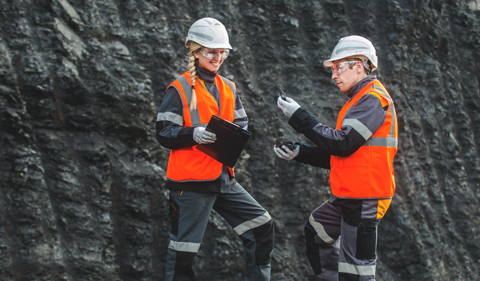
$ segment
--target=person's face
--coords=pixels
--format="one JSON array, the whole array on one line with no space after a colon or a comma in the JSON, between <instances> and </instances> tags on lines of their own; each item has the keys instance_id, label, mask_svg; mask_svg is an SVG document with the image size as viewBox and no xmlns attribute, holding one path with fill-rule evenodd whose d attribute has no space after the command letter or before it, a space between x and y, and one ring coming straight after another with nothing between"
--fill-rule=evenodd
<instances>
[{"instance_id":1,"label":"person's face","mask_svg":"<svg viewBox=\"0 0 480 281\"><path fill-rule=\"evenodd\" d=\"M224 60L228 55L229 52L228 49L213 49L202 47L194 52L195 57L198 59L198 65L210 71L214 72L218 71Z\"/></svg>"},{"instance_id":2,"label":"person's face","mask_svg":"<svg viewBox=\"0 0 480 281\"><path fill-rule=\"evenodd\" d=\"M347 61L344 59L341 60L333 61L332 72L332 78L335 82L341 93L347 93L354 85L365 77L361 61ZM353 65L352 69L349 65Z\"/></svg>"}]
</instances>

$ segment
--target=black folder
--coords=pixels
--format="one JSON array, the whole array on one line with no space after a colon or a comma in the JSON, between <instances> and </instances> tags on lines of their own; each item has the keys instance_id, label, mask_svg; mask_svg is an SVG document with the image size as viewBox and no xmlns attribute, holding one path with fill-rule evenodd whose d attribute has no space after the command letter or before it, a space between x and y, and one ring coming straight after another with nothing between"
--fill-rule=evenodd
<instances>
[{"instance_id":1,"label":"black folder","mask_svg":"<svg viewBox=\"0 0 480 281\"><path fill-rule=\"evenodd\" d=\"M218 161L232 168L238 159L248 140L252 133L230 122L213 115L210 120L205 130L215 133L217 139L214 143L208 144L201 144L197 145L197 149L208 155Z\"/></svg>"}]
</instances>

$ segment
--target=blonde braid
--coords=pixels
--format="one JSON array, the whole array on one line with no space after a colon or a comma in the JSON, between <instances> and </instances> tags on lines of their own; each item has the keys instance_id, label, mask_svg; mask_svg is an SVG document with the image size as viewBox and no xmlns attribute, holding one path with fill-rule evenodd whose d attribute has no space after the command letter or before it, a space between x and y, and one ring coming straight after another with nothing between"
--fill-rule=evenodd
<instances>
[{"instance_id":1,"label":"blonde braid","mask_svg":"<svg viewBox=\"0 0 480 281\"><path fill-rule=\"evenodd\" d=\"M194 88L195 84L196 70L196 64L197 60L194 55L194 51L202 47L202 46L194 42L191 42L190 46L189 59L188 68L189 68L191 84L191 95L190 110L196 110L197 108L197 99L196 94Z\"/></svg>"}]
</instances>

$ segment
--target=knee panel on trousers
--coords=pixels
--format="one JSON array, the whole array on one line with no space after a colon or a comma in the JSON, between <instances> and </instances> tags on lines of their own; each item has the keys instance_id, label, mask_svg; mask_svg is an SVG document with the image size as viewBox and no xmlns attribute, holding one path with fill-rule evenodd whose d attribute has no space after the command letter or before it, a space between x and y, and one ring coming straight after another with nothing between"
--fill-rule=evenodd
<instances>
[{"instance_id":1,"label":"knee panel on trousers","mask_svg":"<svg viewBox=\"0 0 480 281\"><path fill-rule=\"evenodd\" d=\"M361 260L372 260L376 258L377 227L379 223L380 219L366 218L362 218L362 208L362 200L349 200L347 205L344 201L342 206L343 210L343 219L344 223L351 227L355 228L356 235L355 244L355 258Z\"/></svg>"},{"instance_id":2,"label":"knee panel on trousers","mask_svg":"<svg viewBox=\"0 0 480 281\"><path fill-rule=\"evenodd\" d=\"M266 223L256 228L252 229L255 239L256 243L255 256L255 261L257 265L265 265L270 264L271 254L273 250L274 230L273 220L271 220Z\"/></svg>"},{"instance_id":3,"label":"knee panel on trousers","mask_svg":"<svg viewBox=\"0 0 480 281\"><path fill-rule=\"evenodd\" d=\"M166 274L166 281L175 281L196 280L195 275L195 268L194 259L197 253L174 251L176 250L169 249L169 255L171 259L170 261L167 261Z\"/></svg>"},{"instance_id":4,"label":"knee panel on trousers","mask_svg":"<svg viewBox=\"0 0 480 281\"><path fill-rule=\"evenodd\" d=\"M175 273L174 280L182 280L181 276L182 277L190 277L194 278L195 274L195 266L194 259L196 255L196 253L183 252L177 252L176 259L176 268Z\"/></svg>"},{"instance_id":5,"label":"knee panel on trousers","mask_svg":"<svg viewBox=\"0 0 480 281\"><path fill-rule=\"evenodd\" d=\"M377 229L378 222L374 221L375 222L370 221L368 222L360 222L357 227L357 237L356 254L356 258L362 260L371 260L376 258Z\"/></svg>"},{"instance_id":6,"label":"knee panel on trousers","mask_svg":"<svg viewBox=\"0 0 480 281\"><path fill-rule=\"evenodd\" d=\"M315 240L316 232L312 225L308 222L307 222L304 229L306 244L306 250L307 258L312 268L317 275L322 273L321 267L321 263L319 251L319 247L316 245Z\"/></svg>"}]
</instances>

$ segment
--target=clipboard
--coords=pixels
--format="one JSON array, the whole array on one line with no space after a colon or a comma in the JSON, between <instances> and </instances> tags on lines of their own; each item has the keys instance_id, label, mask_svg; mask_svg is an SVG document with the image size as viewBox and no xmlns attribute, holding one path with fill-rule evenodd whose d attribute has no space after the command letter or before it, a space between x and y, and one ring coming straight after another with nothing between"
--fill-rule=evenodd
<instances>
[{"instance_id":1,"label":"clipboard","mask_svg":"<svg viewBox=\"0 0 480 281\"><path fill-rule=\"evenodd\" d=\"M216 134L217 139L214 143L208 144L198 144L197 149L218 161L231 168L234 166L252 133L228 121L222 119L214 115L213 114L206 128L206 130Z\"/></svg>"}]
</instances>

